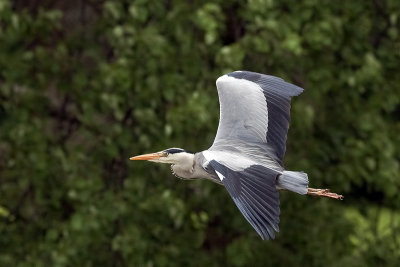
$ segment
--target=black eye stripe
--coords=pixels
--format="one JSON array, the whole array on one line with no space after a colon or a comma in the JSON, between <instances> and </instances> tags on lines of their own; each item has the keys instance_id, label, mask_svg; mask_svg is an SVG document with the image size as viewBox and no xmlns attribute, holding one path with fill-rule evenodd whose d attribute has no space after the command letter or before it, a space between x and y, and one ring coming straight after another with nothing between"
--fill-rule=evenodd
<instances>
[{"instance_id":1,"label":"black eye stripe","mask_svg":"<svg viewBox=\"0 0 400 267\"><path fill-rule=\"evenodd\" d=\"M170 154L172 154L184 152L190 153L192 153L183 149L177 148L172 148L164 150L166 152Z\"/></svg>"},{"instance_id":2,"label":"black eye stripe","mask_svg":"<svg viewBox=\"0 0 400 267\"><path fill-rule=\"evenodd\" d=\"M165 150L167 153L172 154L183 152L185 151L182 149L172 148L170 149Z\"/></svg>"}]
</instances>

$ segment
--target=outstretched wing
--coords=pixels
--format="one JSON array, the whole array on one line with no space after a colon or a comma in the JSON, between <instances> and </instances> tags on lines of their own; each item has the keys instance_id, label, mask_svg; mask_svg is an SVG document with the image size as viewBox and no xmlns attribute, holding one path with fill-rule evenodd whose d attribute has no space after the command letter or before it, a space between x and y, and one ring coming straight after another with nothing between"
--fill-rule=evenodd
<instances>
[{"instance_id":1,"label":"outstretched wing","mask_svg":"<svg viewBox=\"0 0 400 267\"><path fill-rule=\"evenodd\" d=\"M211 159L208 163L214 170L225 187L228 191L234 202L246 219L263 239L275 238L275 231L279 232L279 216L280 212L279 203L279 194L276 188L276 178L278 173L272 170L259 165L252 165L251 160L230 158L226 160L219 160L228 157L236 157L231 154L222 152L218 155L213 152L207 151L205 157ZM242 168L237 167L239 162L246 167Z\"/></svg>"},{"instance_id":2,"label":"outstretched wing","mask_svg":"<svg viewBox=\"0 0 400 267\"><path fill-rule=\"evenodd\" d=\"M286 150L286 141L290 118L290 102L291 96L299 95L303 89L292 84L286 82L282 79L272 76L246 71L236 71L218 78L216 83L220 102L220 119L217 134L215 138L213 146L218 146L218 143L223 143L227 140L236 140L249 143L266 143L273 151L275 159L281 164Z\"/></svg>"}]
</instances>

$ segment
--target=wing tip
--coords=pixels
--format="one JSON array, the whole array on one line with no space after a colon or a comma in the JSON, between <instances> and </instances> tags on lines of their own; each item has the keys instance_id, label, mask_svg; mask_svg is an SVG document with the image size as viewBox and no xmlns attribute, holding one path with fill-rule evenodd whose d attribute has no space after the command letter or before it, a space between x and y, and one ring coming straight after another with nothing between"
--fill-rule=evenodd
<instances>
[{"instance_id":1,"label":"wing tip","mask_svg":"<svg viewBox=\"0 0 400 267\"><path fill-rule=\"evenodd\" d=\"M242 70L238 70L224 75L218 78L217 81L221 78L225 76L226 76L238 79L245 79L258 84L261 82L265 82L267 80L275 80L276 82L283 83L285 86L285 90L275 90L273 91L277 91L282 94L289 96L297 96L301 94L304 90L305 89L296 85L286 81L282 78L271 75L263 74L255 72L248 71Z\"/></svg>"},{"instance_id":2,"label":"wing tip","mask_svg":"<svg viewBox=\"0 0 400 267\"><path fill-rule=\"evenodd\" d=\"M279 229L277 230L276 231L275 227L271 227L271 229L260 229L263 233L262 235L257 231L262 240L266 241L270 240L274 240L276 237L276 233L279 233Z\"/></svg>"}]
</instances>

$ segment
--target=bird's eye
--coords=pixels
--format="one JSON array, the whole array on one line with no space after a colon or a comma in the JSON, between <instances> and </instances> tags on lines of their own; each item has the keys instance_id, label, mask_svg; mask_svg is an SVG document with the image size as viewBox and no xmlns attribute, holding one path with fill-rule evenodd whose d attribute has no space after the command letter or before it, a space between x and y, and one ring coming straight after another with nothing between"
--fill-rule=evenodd
<instances>
[{"instance_id":1,"label":"bird's eye","mask_svg":"<svg viewBox=\"0 0 400 267\"><path fill-rule=\"evenodd\" d=\"M166 157L170 154L168 152L164 151L163 154L164 157Z\"/></svg>"}]
</instances>

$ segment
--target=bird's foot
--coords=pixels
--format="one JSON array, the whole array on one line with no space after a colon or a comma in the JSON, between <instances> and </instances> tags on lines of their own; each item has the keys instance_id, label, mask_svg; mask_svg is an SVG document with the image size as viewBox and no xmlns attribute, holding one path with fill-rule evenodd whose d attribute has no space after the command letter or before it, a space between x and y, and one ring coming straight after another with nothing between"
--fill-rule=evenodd
<instances>
[{"instance_id":1,"label":"bird's foot","mask_svg":"<svg viewBox=\"0 0 400 267\"><path fill-rule=\"evenodd\" d=\"M310 195L321 197L325 197L334 199L343 200L344 197L341 195L335 193L331 193L329 189L320 189L308 188L308 190L307 194Z\"/></svg>"}]
</instances>

